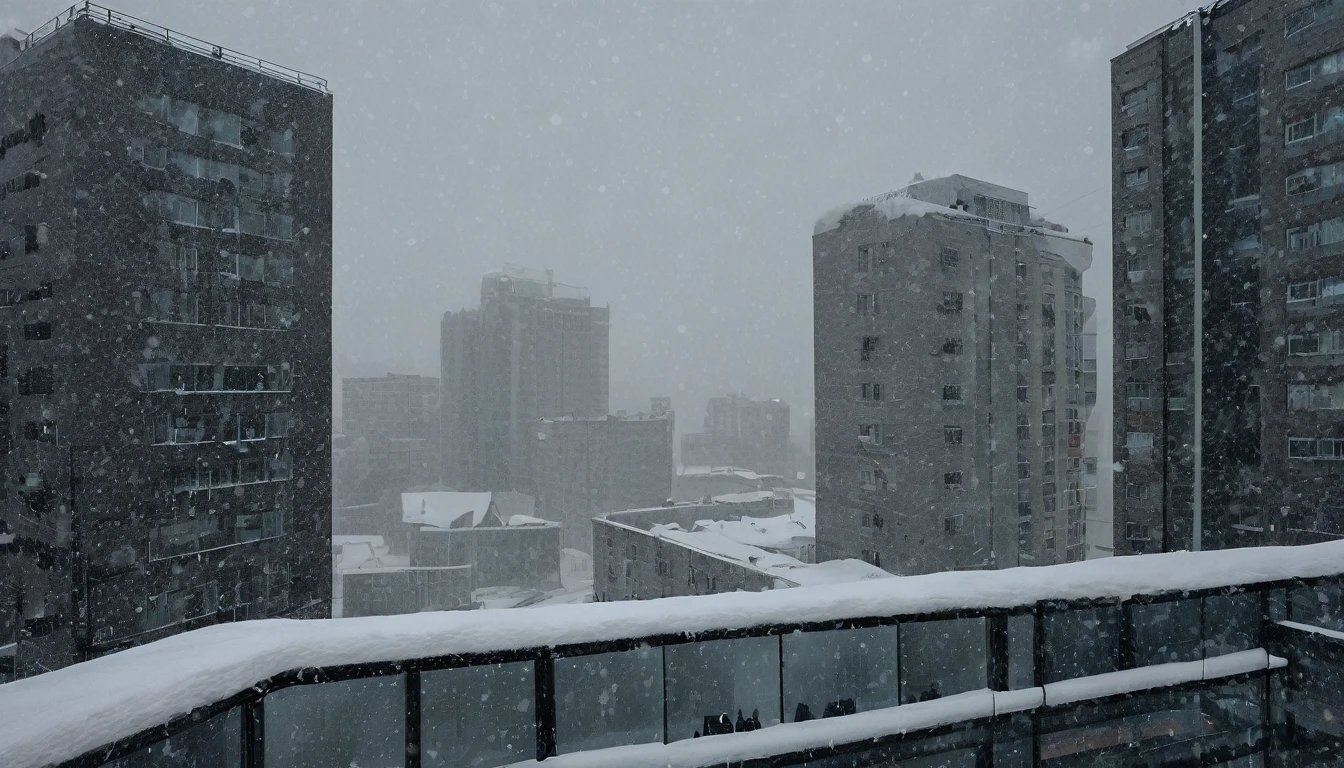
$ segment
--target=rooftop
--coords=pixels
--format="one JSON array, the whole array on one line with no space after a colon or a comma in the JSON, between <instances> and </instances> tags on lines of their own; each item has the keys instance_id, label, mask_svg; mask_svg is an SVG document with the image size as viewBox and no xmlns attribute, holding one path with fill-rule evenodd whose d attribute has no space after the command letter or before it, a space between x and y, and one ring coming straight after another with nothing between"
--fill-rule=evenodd
<instances>
[{"instance_id":1,"label":"rooftop","mask_svg":"<svg viewBox=\"0 0 1344 768\"><path fill-rule=\"evenodd\" d=\"M329 95L328 82L323 78L283 66L206 41L103 6L86 2L72 6L19 39L19 58L27 51L40 44L60 30L80 20L86 20L136 34L174 48L204 56Z\"/></svg>"}]
</instances>

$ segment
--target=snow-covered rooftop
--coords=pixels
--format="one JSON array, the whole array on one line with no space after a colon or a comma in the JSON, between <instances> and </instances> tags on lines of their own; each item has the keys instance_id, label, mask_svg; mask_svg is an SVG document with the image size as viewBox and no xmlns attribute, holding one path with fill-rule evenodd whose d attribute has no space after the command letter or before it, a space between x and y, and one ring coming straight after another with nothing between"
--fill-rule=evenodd
<instances>
[{"instance_id":1,"label":"snow-covered rooftop","mask_svg":"<svg viewBox=\"0 0 1344 768\"><path fill-rule=\"evenodd\" d=\"M745 516L738 520L705 521L699 524L704 529L745 545L770 549L781 549L790 547L796 538L815 538L815 503L808 500L796 498L792 501L793 513L763 518ZM764 497L741 500L755 501L774 496L769 492L755 492L747 494L733 494L714 497L715 502L729 502L741 497Z\"/></svg>"},{"instance_id":2,"label":"snow-covered rooftop","mask_svg":"<svg viewBox=\"0 0 1344 768\"><path fill-rule=\"evenodd\" d=\"M64 760L226 698L287 670L550 646L780 624L795 624L856 618L1030 605L1043 600L1108 598L1337 575L1344 573L1344 541L1297 547L1272 547L1112 558L1036 568L942 573L775 591L547 607L526 611L431 612L408 615L301 621L277 619L228 623L188 632L77 665L0 686L0 752L7 768L27 768Z\"/></svg>"},{"instance_id":3,"label":"snow-covered rooftop","mask_svg":"<svg viewBox=\"0 0 1344 768\"><path fill-rule=\"evenodd\" d=\"M488 492L479 493L436 491L437 492L401 493L403 523L421 524L442 528L450 528L464 515L472 516L466 527L478 527L488 512L492 502L492 494Z\"/></svg>"}]
</instances>

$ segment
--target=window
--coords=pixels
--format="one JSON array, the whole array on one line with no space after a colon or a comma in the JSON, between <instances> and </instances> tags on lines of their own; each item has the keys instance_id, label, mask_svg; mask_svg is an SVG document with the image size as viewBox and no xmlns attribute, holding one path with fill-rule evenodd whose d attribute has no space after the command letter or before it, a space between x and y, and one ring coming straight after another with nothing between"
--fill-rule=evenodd
<instances>
[{"instance_id":1,"label":"window","mask_svg":"<svg viewBox=\"0 0 1344 768\"><path fill-rule=\"evenodd\" d=\"M942 302L939 308L941 312L950 313L960 313L963 309L963 294L959 292L944 291L942 294Z\"/></svg>"},{"instance_id":2,"label":"window","mask_svg":"<svg viewBox=\"0 0 1344 768\"><path fill-rule=\"evenodd\" d=\"M1148 459L1152 457L1153 439L1153 433L1127 432L1125 446L1129 456L1132 459Z\"/></svg>"},{"instance_id":3,"label":"window","mask_svg":"<svg viewBox=\"0 0 1344 768\"><path fill-rule=\"evenodd\" d=\"M884 472L880 469L868 468L864 468L859 470L859 477L861 486L867 490L887 490L887 478ZM865 525L867 525L868 516L864 515Z\"/></svg>"},{"instance_id":4,"label":"window","mask_svg":"<svg viewBox=\"0 0 1344 768\"><path fill-rule=\"evenodd\" d=\"M943 248L940 257L940 261L943 268L949 269L957 267L959 263L959 253L956 249L950 248Z\"/></svg>"},{"instance_id":5,"label":"window","mask_svg":"<svg viewBox=\"0 0 1344 768\"><path fill-rule=\"evenodd\" d=\"M881 553L875 550L861 550L861 558L866 562L877 567L881 568Z\"/></svg>"},{"instance_id":6,"label":"window","mask_svg":"<svg viewBox=\"0 0 1344 768\"><path fill-rule=\"evenodd\" d=\"M43 366L35 366L19 375L19 393L24 396L39 395L50 395L54 390L54 374L52 366L47 365Z\"/></svg>"},{"instance_id":7,"label":"window","mask_svg":"<svg viewBox=\"0 0 1344 768\"><path fill-rule=\"evenodd\" d=\"M1335 163L1307 168L1288 176L1285 181L1285 192L1289 196L1332 187L1344 183L1344 162Z\"/></svg>"},{"instance_id":8,"label":"window","mask_svg":"<svg viewBox=\"0 0 1344 768\"><path fill-rule=\"evenodd\" d=\"M1127 151L1136 151L1142 149L1147 146L1149 138L1149 130L1147 125L1142 125L1122 131L1122 146Z\"/></svg>"},{"instance_id":9,"label":"window","mask_svg":"<svg viewBox=\"0 0 1344 768\"><path fill-rule=\"evenodd\" d=\"M946 516L944 519L944 530L946 534L957 534L962 531L963 523L963 515L959 514Z\"/></svg>"},{"instance_id":10,"label":"window","mask_svg":"<svg viewBox=\"0 0 1344 768\"><path fill-rule=\"evenodd\" d=\"M1132 360L1147 359L1150 355L1150 351L1149 344L1145 342L1128 342L1125 346L1125 360Z\"/></svg>"},{"instance_id":11,"label":"window","mask_svg":"<svg viewBox=\"0 0 1344 768\"><path fill-rule=\"evenodd\" d=\"M866 294L862 293L857 295L856 304L856 310L858 315L874 315L878 314L877 294Z\"/></svg>"},{"instance_id":12,"label":"window","mask_svg":"<svg viewBox=\"0 0 1344 768\"><path fill-rule=\"evenodd\" d=\"M1130 320L1137 323L1142 323L1151 322L1152 318L1148 308L1148 304L1143 301L1133 301L1126 304L1126 317Z\"/></svg>"},{"instance_id":13,"label":"window","mask_svg":"<svg viewBox=\"0 0 1344 768\"><path fill-rule=\"evenodd\" d=\"M1335 17L1344 4L1337 0L1322 0L1311 5L1288 13L1285 17L1285 37L1290 36L1309 28L1326 22Z\"/></svg>"},{"instance_id":14,"label":"window","mask_svg":"<svg viewBox=\"0 0 1344 768\"><path fill-rule=\"evenodd\" d=\"M1020 280L1026 280L1028 277L1028 267L1026 263L1020 262L1016 262L1015 271L1016 278Z\"/></svg>"},{"instance_id":15,"label":"window","mask_svg":"<svg viewBox=\"0 0 1344 768\"><path fill-rule=\"evenodd\" d=\"M879 337L873 336L862 337L861 356L861 361L871 361L878 347Z\"/></svg>"},{"instance_id":16,"label":"window","mask_svg":"<svg viewBox=\"0 0 1344 768\"><path fill-rule=\"evenodd\" d=\"M1134 187L1146 185L1149 179L1149 169L1145 167L1125 172L1124 177L1124 182L1126 187Z\"/></svg>"},{"instance_id":17,"label":"window","mask_svg":"<svg viewBox=\"0 0 1344 768\"><path fill-rule=\"evenodd\" d=\"M1287 249L1291 251L1299 251L1321 246L1327 246L1344 241L1344 218L1334 218L1302 227L1291 228L1287 230Z\"/></svg>"},{"instance_id":18,"label":"window","mask_svg":"<svg viewBox=\"0 0 1344 768\"><path fill-rule=\"evenodd\" d=\"M880 424L860 424L858 431L861 441L877 444L880 444L882 440L882 429Z\"/></svg>"},{"instance_id":19,"label":"window","mask_svg":"<svg viewBox=\"0 0 1344 768\"><path fill-rule=\"evenodd\" d=\"M945 385L943 388L943 400L946 402L961 402L962 398L961 391L961 387L958 385Z\"/></svg>"},{"instance_id":20,"label":"window","mask_svg":"<svg viewBox=\"0 0 1344 768\"><path fill-rule=\"evenodd\" d=\"M24 336L26 340L47 340L51 338L51 324L47 322L24 324Z\"/></svg>"},{"instance_id":21,"label":"window","mask_svg":"<svg viewBox=\"0 0 1344 768\"><path fill-rule=\"evenodd\" d=\"M1144 411L1152 409L1152 401L1151 397L1152 383L1147 381L1133 381L1125 383L1128 410Z\"/></svg>"},{"instance_id":22,"label":"window","mask_svg":"<svg viewBox=\"0 0 1344 768\"><path fill-rule=\"evenodd\" d=\"M1308 140L1316 136L1317 116L1313 114L1309 117L1285 124L1285 144L1291 144Z\"/></svg>"},{"instance_id":23,"label":"window","mask_svg":"<svg viewBox=\"0 0 1344 768\"><path fill-rule=\"evenodd\" d=\"M950 355L958 355L962 353L962 339L950 337L944 340L942 347L942 353Z\"/></svg>"},{"instance_id":24,"label":"window","mask_svg":"<svg viewBox=\"0 0 1344 768\"><path fill-rule=\"evenodd\" d=\"M1307 84L1315 80L1329 77L1344 71L1344 51L1336 51L1312 61L1289 70L1285 74L1285 89L1290 90Z\"/></svg>"},{"instance_id":25,"label":"window","mask_svg":"<svg viewBox=\"0 0 1344 768\"><path fill-rule=\"evenodd\" d=\"M962 487L962 471L955 471L953 472L945 472L943 476L944 480L945 489L952 490L960 490Z\"/></svg>"},{"instance_id":26,"label":"window","mask_svg":"<svg viewBox=\"0 0 1344 768\"><path fill-rule=\"evenodd\" d=\"M945 443L949 445L960 445L963 441L963 427L948 425L944 427Z\"/></svg>"},{"instance_id":27,"label":"window","mask_svg":"<svg viewBox=\"0 0 1344 768\"><path fill-rule=\"evenodd\" d=\"M872 271L872 246L860 246L858 249L858 257L857 270L862 273L867 273Z\"/></svg>"},{"instance_id":28,"label":"window","mask_svg":"<svg viewBox=\"0 0 1344 768\"><path fill-rule=\"evenodd\" d=\"M1126 498L1132 500L1144 500L1148 499L1149 491L1149 486L1145 484L1130 483L1126 485Z\"/></svg>"},{"instance_id":29,"label":"window","mask_svg":"<svg viewBox=\"0 0 1344 768\"><path fill-rule=\"evenodd\" d=\"M1152 211L1143 211L1125 215L1123 221L1123 229L1126 234L1144 234L1150 231L1152 227Z\"/></svg>"},{"instance_id":30,"label":"window","mask_svg":"<svg viewBox=\"0 0 1344 768\"><path fill-rule=\"evenodd\" d=\"M866 383L861 385L861 391L862 399L866 401L882 401L882 387L880 383L874 383L870 384Z\"/></svg>"},{"instance_id":31,"label":"window","mask_svg":"<svg viewBox=\"0 0 1344 768\"><path fill-rule=\"evenodd\" d=\"M1151 88L1151 83L1146 83L1138 87L1124 91L1121 95L1121 110L1127 112L1144 105L1146 105L1149 100Z\"/></svg>"},{"instance_id":32,"label":"window","mask_svg":"<svg viewBox=\"0 0 1344 768\"><path fill-rule=\"evenodd\" d=\"M1288 355L1293 356L1334 355L1344 351L1340 332L1332 330L1288 335Z\"/></svg>"}]
</instances>

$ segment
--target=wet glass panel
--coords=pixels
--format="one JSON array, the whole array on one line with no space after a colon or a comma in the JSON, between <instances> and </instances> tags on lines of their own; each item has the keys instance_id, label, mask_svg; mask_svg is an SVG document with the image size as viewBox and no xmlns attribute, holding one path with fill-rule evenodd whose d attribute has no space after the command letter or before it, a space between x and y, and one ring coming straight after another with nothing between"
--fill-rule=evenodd
<instances>
[{"instance_id":1,"label":"wet glass panel","mask_svg":"<svg viewBox=\"0 0 1344 768\"><path fill-rule=\"evenodd\" d=\"M265 764L268 768L327 768L357 764L362 768L395 768L405 765L405 682L403 676L387 676L290 687L267 695L264 706Z\"/></svg>"},{"instance_id":2,"label":"wet glass panel","mask_svg":"<svg viewBox=\"0 0 1344 768\"><path fill-rule=\"evenodd\" d=\"M1165 765L1177 758L1189 758L1200 749L1194 742L1206 729L1198 693L1174 694L1168 690L1153 694L1143 694L1116 702L1076 705L1056 714L1044 715L1041 720L1040 745L1041 765L1050 768L1092 768L1096 766Z\"/></svg>"},{"instance_id":3,"label":"wet glass panel","mask_svg":"<svg viewBox=\"0 0 1344 768\"><path fill-rule=\"evenodd\" d=\"M422 765L426 768L456 768L493 766L535 757L536 750L534 662L529 661L422 672L421 677L421 717Z\"/></svg>"},{"instance_id":4,"label":"wet glass panel","mask_svg":"<svg viewBox=\"0 0 1344 768\"><path fill-rule=\"evenodd\" d=\"M555 659L555 672L558 751L562 754L621 745L663 741L663 667L662 648L640 648L632 651Z\"/></svg>"},{"instance_id":5,"label":"wet glass panel","mask_svg":"<svg viewBox=\"0 0 1344 768\"><path fill-rule=\"evenodd\" d=\"M1203 634L1206 656L1221 655L1260 647L1261 607L1260 593L1240 592L1235 594L1211 596L1204 599Z\"/></svg>"},{"instance_id":6,"label":"wet glass panel","mask_svg":"<svg viewBox=\"0 0 1344 768\"><path fill-rule=\"evenodd\" d=\"M900 663L901 675L901 703L907 703L932 700L954 694L988 687L987 629L985 618L975 618L905 623L901 625Z\"/></svg>"},{"instance_id":7,"label":"wet glass panel","mask_svg":"<svg viewBox=\"0 0 1344 768\"><path fill-rule=\"evenodd\" d=\"M1035 662L1034 658L1035 618L1032 614L1008 616L1008 659L1009 673L1008 678L1009 688L1014 690L1035 687Z\"/></svg>"},{"instance_id":8,"label":"wet glass panel","mask_svg":"<svg viewBox=\"0 0 1344 768\"><path fill-rule=\"evenodd\" d=\"M237 707L192 727L188 730L122 758L104 764L103 768L237 768L241 767L241 712Z\"/></svg>"},{"instance_id":9,"label":"wet glass panel","mask_svg":"<svg viewBox=\"0 0 1344 768\"><path fill-rule=\"evenodd\" d=\"M1339 583L1323 583L1315 585L1290 588L1290 609L1292 621L1344 632L1344 586Z\"/></svg>"},{"instance_id":10,"label":"wet glass panel","mask_svg":"<svg viewBox=\"0 0 1344 768\"><path fill-rule=\"evenodd\" d=\"M1119 605L1090 608L1068 609L1048 612L1044 618L1045 680L1050 682L1111 672L1118 670L1120 613Z\"/></svg>"},{"instance_id":11,"label":"wet glass panel","mask_svg":"<svg viewBox=\"0 0 1344 768\"><path fill-rule=\"evenodd\" d=\"M1017 713L995 723L993 727L993 767L998 768L1031 768L1033 759L1033 749L1032 718L1029 713Z\"/></svg>"},{"instance_id":12,"label":"wet glass panel","mask_svg":"<svg viewBox=\"0 0 1344 768\"><path fill-rule=\"evenodd\" d=\"M780 673L779 638L761 637L676 645L665 647L667 678L666 685L668 742L691 738L697 734L706 735L768 727L780 723Z\"/></svg>"},{"instance_id":13,"label":"wet glass panel","mask_svg":"<svg viewBox=\"0 0 1344 768\"><path fill-rule=\"evenodd\" d=\"M1187 599L1145 604L1133 604L1129 606L1135 667L1139 666L1197 660L1202 658L1201 615L1201 601L1197 599Z\"/></svg>"},{"instance_id":14,"label":"wet glass panel","mask_svg":"<svg viewBox=\"0 0 1344 768\"><path fill-rule=\"evenodd\" d=\"M794 722L848 714L897 705L897 650L898 628L894 626L788 634L783 637L784 664L783 679L785 720Z\"/></svg>"}]
</instances>

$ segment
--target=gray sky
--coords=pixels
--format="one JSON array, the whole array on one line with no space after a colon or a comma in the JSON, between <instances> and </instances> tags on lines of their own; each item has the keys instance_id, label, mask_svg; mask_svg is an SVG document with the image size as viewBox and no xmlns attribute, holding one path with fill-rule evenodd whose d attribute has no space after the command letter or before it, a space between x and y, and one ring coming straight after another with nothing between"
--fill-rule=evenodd
<instances>
[{"instance_id":1,"label":"gray sky","mask_svg":"<svg viewBox=\"0 0 1344 768\"><path fill-rule=\"evenodd\" d=\"M790 401L798 433L812 411L811 233L814 220L831 207L904 185L917 170L927 176L957 172L1025 190L1041 213L1093 238L1097 257L1084 285L1098 300L1103 338L1110 329L1109 60L1130 42L1199 5L1193 0L817 0L813 2L446 2L118 0L117 10L328 78L335 94L335 340L338 376L393 370L438 375L438 317L477 301L480 275L505 261L554 270L558 281L589 286L595 301L612 305L611 407L639 410L653 394L671 394L683 427L699 425L706 397L732 390ZM0 25L31 29L60 10L61 3L11 0L0 14ZM1109 360L1103 360L1101 402L1109 402Z\"/></svg>"}]
</instances>

